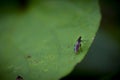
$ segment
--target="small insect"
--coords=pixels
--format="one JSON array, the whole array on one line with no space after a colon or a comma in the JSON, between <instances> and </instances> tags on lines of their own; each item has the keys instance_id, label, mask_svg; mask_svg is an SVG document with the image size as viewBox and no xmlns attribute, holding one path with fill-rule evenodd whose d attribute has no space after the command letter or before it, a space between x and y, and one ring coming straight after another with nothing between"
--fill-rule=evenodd
<instances>
[{"instance_id":1,"label":"small insect","mask_svg":"<svg viewBox=\"0 0 120 80\"><path fill-rule=\"evenodd\" d=\"M23 77L19 76L17 76L16 80L24 80Z\"/></svg>"},{"instance_id":2,"label":"small insect","mask_svg":"<svg viewBox=\"0 0 120 80\"><path fill-rule=\"evenodd\" d=\"M77 41L75 45L74 44L74 49L75 53L79 53L78 52L81 46L81 40L82 42L81 37L82 36L80 36Z\"/></svg>"}]
</instances>

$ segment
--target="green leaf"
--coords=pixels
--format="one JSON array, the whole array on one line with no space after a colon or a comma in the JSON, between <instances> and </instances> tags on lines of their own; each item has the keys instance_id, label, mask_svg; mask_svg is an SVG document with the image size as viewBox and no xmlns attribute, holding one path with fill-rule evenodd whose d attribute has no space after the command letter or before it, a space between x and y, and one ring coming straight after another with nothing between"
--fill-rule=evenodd
<instances>
[{"instance_id":1,"label":"green leaf","mask_svg":"<svg viewBox=\"0 0 120 80\"><path fill-rule=\"evenodd\" d=\"M57 80L71 72L76 64L80 62L85 56L94 38L99 26L100 19L100 15L99 8L97 0L85 0L73 1L69 1L65 0L67 1L42 1L39 3L37 3L41 5L35 5L30 6L28 10L25 12L6 14L1 14L0 23L0 80L15 80L17 76L20 76L24 78L24 80ZM79 37L80 36L81 36L83 41L81 43L81 47L78 53L74 53L74 45Z\"/></svg>"}]
</instances>

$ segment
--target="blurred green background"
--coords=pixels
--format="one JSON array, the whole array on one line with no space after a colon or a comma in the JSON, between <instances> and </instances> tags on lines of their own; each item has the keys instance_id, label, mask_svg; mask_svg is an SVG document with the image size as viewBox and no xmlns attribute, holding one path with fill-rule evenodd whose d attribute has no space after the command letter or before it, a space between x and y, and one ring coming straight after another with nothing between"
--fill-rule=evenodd
<instances>
[{"instance_id":1,"label":"blurred green background","mask_svg":"<svg viewBox=\"0 0 120 80\"><path fill-rule=\"evenodd\" d=\"M77 65L73 71L67 76L61 79L62 80L67 80L65 79L71 80L75 79L76 80L83 80L87 79L98 80L120 80L119 73L120 75L120 19L120 4L119 0L99 0L99 6L100 4L102 18L99 30L98 31L95 39L87 55L81 63Z\"/></svg>"}]
</instances>

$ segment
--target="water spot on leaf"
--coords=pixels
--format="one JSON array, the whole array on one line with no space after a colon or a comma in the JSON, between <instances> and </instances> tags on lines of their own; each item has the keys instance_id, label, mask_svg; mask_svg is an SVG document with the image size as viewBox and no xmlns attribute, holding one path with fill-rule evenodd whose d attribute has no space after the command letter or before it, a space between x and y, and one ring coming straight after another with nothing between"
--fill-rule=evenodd
<instances>
[{"instance_id":1,"label":"water spot on leaf","mask_svg":"<svg viewBox=\"0 0 120 80\"><path fill-rule=\"evenodd\" d=\"M30 56L29 54L27 57L28 59L32 57Z\"/></svg>"}]
</instances>

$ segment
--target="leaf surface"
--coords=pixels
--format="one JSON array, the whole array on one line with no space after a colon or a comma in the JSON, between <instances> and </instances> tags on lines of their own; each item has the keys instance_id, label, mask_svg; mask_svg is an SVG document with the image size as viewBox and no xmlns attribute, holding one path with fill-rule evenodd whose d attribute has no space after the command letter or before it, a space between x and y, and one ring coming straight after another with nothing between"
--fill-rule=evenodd
<instances>
[{"instance_id":1,"label":"leaf surface","mask_svg":"<svg viewBox=\"0 0 120 80\"><path fill-rule=\"evenodd\" d=\"M27 12L23 13L6 14L0 18L0 80L15 80L17 76L21 76L26 80L57 80L71 72L77 63L81 62L81 61L85 56L86 55L98 29L100 20L100 15L99 8L97 0L80 0L78 1L42 1L37 4L41 4L33 7L31 6ZM74 46L77 40L81 35L82 38L81 47L77 55L74 51Z\"/></svg>"}]
</instances>

